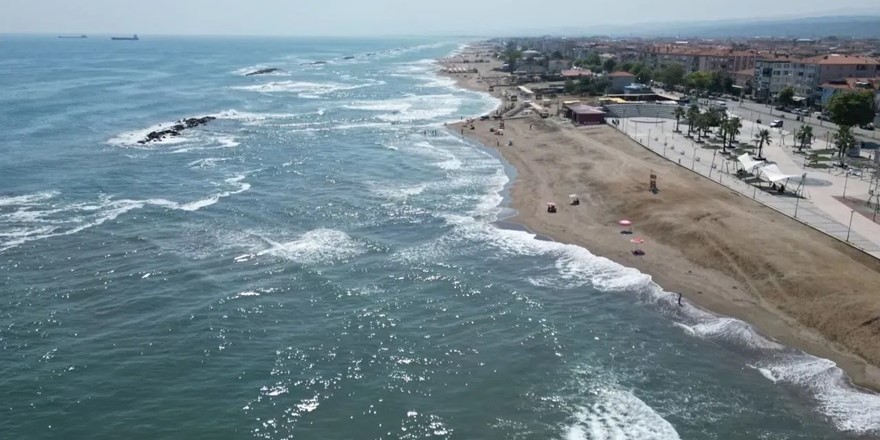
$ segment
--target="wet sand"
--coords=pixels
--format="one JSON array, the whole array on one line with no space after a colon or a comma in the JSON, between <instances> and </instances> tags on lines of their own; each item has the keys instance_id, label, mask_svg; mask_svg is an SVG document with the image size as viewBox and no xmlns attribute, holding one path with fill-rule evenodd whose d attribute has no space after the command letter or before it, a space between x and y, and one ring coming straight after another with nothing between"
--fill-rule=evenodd
<instances>
[{"instance_id":1,"label":"wet sand","mask_svg":"<svg viewBox=\"0 0 880 440\"><path fill-rule=\"evenodd\" d=\"M506 120L503 137L489 132L499 121L474 121L474 130L465 127L464 134L499 152L518 172L510 190L511 206L519 215L506 221L524 224L529 230L561 242L580 245L599 255L648 274L668 292L681 292L689 301L711 311L748 322L764 335L811 354L835 361L858 385L880 391L880 269L880 261L779 214L660 157L608 126L577 128L556 118L542 119L536 116ZM624 218L633 220L636 235L645 239L645 256L633 256L629 237L622 236L617 221ZM489 87L475 75L452 74L460 86L486 92ZM659 194L649 192L649 174L658 174ZM579 194L581 206L568 206L568 194ZM546 202L557 202L559 213L547 214ZM484 76L493 65L476 65ZM462 134L460 125L449 128Z\"/></svg>"}]
</instances>

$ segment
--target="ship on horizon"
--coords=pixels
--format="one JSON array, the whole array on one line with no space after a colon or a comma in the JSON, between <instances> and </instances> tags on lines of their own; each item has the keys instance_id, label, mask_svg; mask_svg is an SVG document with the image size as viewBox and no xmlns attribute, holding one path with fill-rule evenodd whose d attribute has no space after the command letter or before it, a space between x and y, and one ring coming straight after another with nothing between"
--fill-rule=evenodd
<instances>
[{"instance_id":1,"label":"ship on horizon","mask_svg":"<svg viewBox=\"0 0 880 440\"><path fill-rule=\"evenodd\" d=\"M111 37L111 40L118 41L135 41L139 40L139 38L137 34L135 34L131 37Z\"/></svg>"},{"instance_id":2,"label":"ship on horizon","mask_svg":"<svg viewBox=\"0 0 880 440\"><path fill-rule=\"evenodd\" d=\"M89 38L84 34L82 34L78 36L59 36L56 38L65 39L84 39Z\"/></svg>"}]
</instances>

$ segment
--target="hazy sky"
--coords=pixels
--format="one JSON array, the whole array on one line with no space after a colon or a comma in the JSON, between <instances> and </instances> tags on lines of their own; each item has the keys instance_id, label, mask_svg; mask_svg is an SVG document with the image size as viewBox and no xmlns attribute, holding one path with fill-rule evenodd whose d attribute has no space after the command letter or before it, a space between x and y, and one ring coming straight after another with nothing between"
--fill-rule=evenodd
<instances>
[{"instance_id":1,"label":"hazy sky","mask_svg":"<svg viewBox=\"0 0 880 440\"><path fill-rule=\"evenodd\" d=\"M290 0L0 0L0 33L100 33L262 35L420 35L457 33L474 35L507 34L529 31L548 32L561 28L583 28L587 33L590 25L695 20L714 20L763 16L801 16L834 12L853 13L880 10L878 0L741 0L730 2L714 0L631 0L619 2L600 0Z\"/></svg>"}]
</instances>

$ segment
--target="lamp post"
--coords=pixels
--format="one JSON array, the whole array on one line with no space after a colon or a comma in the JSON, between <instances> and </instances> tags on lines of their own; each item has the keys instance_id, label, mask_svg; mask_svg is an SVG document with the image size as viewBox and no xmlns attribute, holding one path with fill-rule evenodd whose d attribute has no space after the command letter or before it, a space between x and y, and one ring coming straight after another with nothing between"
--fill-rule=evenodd
<instances>
[{"instance_id":1,"label":"lamp post","mask_svg":"<svg viewBox=\"0 0 880 440\"><path fill-rule=\"evenodd\" d=\"M846 241L849 242L851 229L853 219L854 211L855 210L851 210L851 214L849 223Z\"/></svg>"},{"instance_id":2,"label":"lamp post","mask_svg":"<svg viewBox=\"0 0 880 440\"><path fill-rule=\"evenodd\" d=\"M845 183L842 196L845 200L846 196L846 192L848 183L848 178L849 174L848 170L845 170Z\"/></svg>"}]
</instances>

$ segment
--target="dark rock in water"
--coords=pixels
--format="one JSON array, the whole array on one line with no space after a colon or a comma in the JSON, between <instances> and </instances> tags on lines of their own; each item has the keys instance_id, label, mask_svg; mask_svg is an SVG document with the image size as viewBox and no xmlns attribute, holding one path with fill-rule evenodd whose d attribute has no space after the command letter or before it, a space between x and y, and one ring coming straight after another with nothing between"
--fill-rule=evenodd
<instances>
[{"instance_id":1,"label":"dark rock in water","mask_svg":"<svg viewBox=\"0 0 880 440\"><path fill-rule=\"evenodd\" d=\"M353 56L347 56L343 57L343 60L350 60L356 58Z\"/></svg>"},{"instance_id":2,"label":"dark rock in water","mask_svg":"<svg viewBox=\"0 0 880 440\"><path fill-rule=\"evenodd\" d=\"M303 65L323 65L328 63L325 61L313 61L315 62L307 63L303 63Z\"/></svg>"},{"instance_id":3,"label":"dark rock in water","mask_svg":"<svg viewBox=\"0 0 880 440\"><path fill-rule=\"evenodd\" d=\"M198 127L216 119L216 117L210 116L205 116L200 118L187 118L182 120L176 121L171 128L153 131L147 134L144 139L137 141L138 144L144 144L163 140L168 136L173 137L180 136L182 131L191 128Z\"/></svg>"},{"instance_id":4,"label":"dark rock in water","mask_svg":"<svg viewBox=\"0 0 880 440\"><path fill-rule=\"evenodd\" d=\"M281 69L277 68L263 68L265 69L260 69L252 72L246 73L245 76L249 76L265 74L277 72L281 71Z\"/></svg>"}]
</instances>

